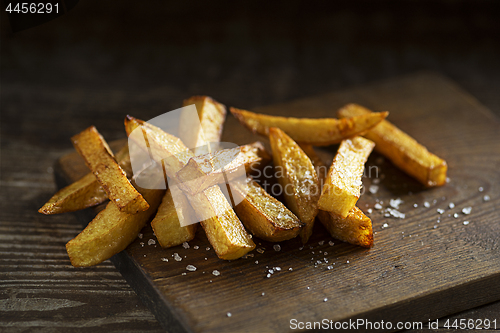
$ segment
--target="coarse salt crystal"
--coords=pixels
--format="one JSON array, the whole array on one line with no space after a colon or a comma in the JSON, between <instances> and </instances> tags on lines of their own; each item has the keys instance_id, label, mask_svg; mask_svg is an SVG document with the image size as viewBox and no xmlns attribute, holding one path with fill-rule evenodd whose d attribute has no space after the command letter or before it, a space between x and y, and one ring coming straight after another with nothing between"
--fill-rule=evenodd
<instances>
[{"instance_id":1,"label":"coarse salt crystal","mask_svg":"<svg viewBox=\"0 0 500 333\"><path fill-rule=\"evenodd\" d=\"M186 268L186 270L191 271L196 271L197 268L193 265L187 265Z\"/></svg>"},{"instance_id":2,"label":"coarse salt crystal","mask_svg":"<svg viewBox=\"0 0 500 333\"><path fill-rule=\"evenodd\" d=\"M462 209L462 213L466 215L470 214L472 209L472 207L466 207Z\"/></svg>"},{"instance_id":3,"label":"coarse salt crystal","mask_svg":"<svg viewBox=\"0 0 500 333\"><path fill-rule=\"evenodd\" d=\"M265 292L261 292L263 293L260 295L264 296L265 294Z\"/></svg>"},{"instance_id":4,"label":"coarse salt crystal","mask_svg":"<svg viewBox=\"0 0 500 333\"><path fill-rule=\"evenodd\" d=\"M177 261L182 261L182 257L180 257L178 253L174 253L174 259Z\"/></svg>"},{"instance_id":5,"label":"coarse salt crystal","mask_svg":"<svg viewBox=\"0 0 500 333\"><path fill-rule=\"evenodd\" d=\"M372 194L376 194L378 192L379 186L377 185L370 185L369 188L369 192Z\"/></svg>"},{"instance_id":6,"label":"coarse salt crystal","mask_svg":"<svg viewBox=\"0 0 500 333\"><path fill-rule=\"evenodd\" d=\"M289 271L293 271L293 268L291 267L290 266Z\"/></svg>"},{"instance_id":7,"label":"coarse salt crystal","mask_svg":"<svg viewBox=\"0 0 500 333\"><path fill-rule=\"evenodd\" d=\"M419 207L418 206L418 204L416 203L412 206L415 208Z\"/></svg>"},{"instance_id":8,"label":"coarse salt crystal","mask_svg":"<svg viewBox=\"0 0 500 333\"><path fill-rule=\"evenodd\" d=\"M469 223L469 221L465 221L464 220L463 225L468 225Z\"/></svg>"},{"instance_id":9,"label":"coarse salt crystal","mask_svg":"<svg viewBox=\"0 0 500 333\"><path fill-rule=\"evenodd\" d=\"M275 267L274 269L277 271L281 271L281 267Z\"/></svg>"},{"instance_id":10,"label":"coarse salt crystal","mask_svg":"<svg viewBox=\"0 0 500 333\"><path fill-rule=\"evenodd\" d=\"M226 317L230 317L233 315L229 312L228 311L226 315L228 316Z\"/></svg>"},{"instance_id":11,"label":"coarse salt crystal","mask_svg":"<svg viewBox=\"0 0 500 333\"><path fill-rule=\"evenodd\" d=\"M382 227L382 228L386 228L389 227L388 223L384 223Z\"/></svg>"},{"instance_id":12,"label":"coarse salt crystal","mask_svg":"<svg viewBox=\"0 0 500 333\"><path fill-rule=\"evenodd\" d=\"M210 247L206 247L206 251L209 251L210 249Z\"/></svg>"},{"instance_id":13,"label":"coarse salt crystal","mask_svg":"<svg viewBox=\"0 0 500 333\"><path fill-rule=\"evenodd\" d=\"M138 236L139 239L142 239L143 238L143 234L141 233L139 233Z\"/></svg>"},{"instance_id":14,"label":"coarse salt crystal","mask_svg":"<svg viewBox=\"0 0 500 333\"><path fill-rule=\"evenodd\" d=\"M281 251L281 246L279 244L275 244L273 247L273 249L277 252Z\"/></svg>"},{"instance_id":15,"label":"coarse salt crystal","mask_svg":"<svg viewBox=\"0 0 500 333\"><path fill-rule=\"evenodd\" d=\"M320 241L317 243L321 246L324 245L324 241L322 241L324 240Z\"/></svg>"},{"instance_id":16,"label":"coarse salt crystal","mask_svg":"<svg viewBox=\"0 0 500 333\"><path fill-rule=\"evenodd\" d=\"M161 258L162 261L167 262L168 262L168 259L166 258Z\"/></svg>"},{"instance_id":17,"label":"coarse salt crystal","mask_svg":"<svg viewBox=\"0 0 500 333\"><path fill-rule=\"evenodd\" d=\"M199 249L199 246L196 245L192 247L196 250Z\"/></svg>"},{"instance_id":18,"label":"coarse salt crystal","mask_svg":"<svg viewBox=\"0 0 500 333\"><path fill-rule=\"evenodd\" d=\"M219 276L221 273L217 270L213 270L212 274L215 276Z\"/></svg>"},{"instance_id":19,"label":"coarse salt crystal","mask_svg":"<svg viewBox=\"0 0 500 333\"><path fill-rule=\"evenodd\" d=\"M148 245L152 245L156 244L156 241L153 239L149 239L148 241Z\"/></svg>"},{"instance_id":20,"label":"coarse salt crystal","mask_svg":"<svg viewBox=\"0 0 500 333\"><path fill-rule=\"evenodd\" d=\"M453 216L454 218L458 218L459 217L458 213L454 213Z\"/></svg>"},{"instance_id":21,"label":"coarse salt crystal","mask_svg":"<svg viewBox=\"0 0 500 333\"><path fill-rule=\"evenodd\" d=\"M430 207L430 203L426 201L425 203L424 201L424 207L429 208Z\"/></svg>"},{"instance_id":22,"label":"coarse salt crystal","mask_svg":"<svg viewBox=\"0 0 500 333\"><path fill-rule=\"evenodd\" d=\"M396 209L399 209L399 205L404 201L399 198L396 199L390 199L390 206Z\"/></svg>"},{"instance_id":23,"label":"coarse salt crystal","mask_svg":"<svg viewBox=\"0 0 500 333\"><path fill-rule=\"evenodd\" d=\"M452 209L456 206L455 205L454 203L449 203L449 208Z\"/></svg>"},{"instance_id":24,"label":"coarse salt crystal","mask_svg":"<svg viewBox=\"0 0 500 333\"><path fill-rule=\"evenodd\" d=\"M190 247L188 243L187 242L183 242L182 247L185 249L189 249Z\"/></svg>"},{"instance_id":25,"label":"coarse salt crystal","mask_svg":"<svg viewBox=\"0 0 500 333\"><path fill-rule=\"evenodd\" d=\"M489 195L485 195L483 198L484 201L489 201L490 200L490 196Z\"/></svg>"},{"instance_id":26,"label":"coarse salt crystal","mask_svg":"<svg viewBox=\"0 0 500 333\"><path fill-rule=\"evenodd\" d=\"M374 206L375 209L379 210L383 208L379 203L376 203Z\"/></svg>"},{"instance_id":27,"label":"coarse salt crystal","mask_svg":"<svg viewBox=\"0 0 500 333\"><path fill-rule=\"evenodd\" d=\"M371 214L373 211L370 207L367 211L367 213Z\"/></svg>"},{"instance_id":28,"label":"coarse salt crystal","mask_svg":"<svg viewBox=\"0 0 500 333\"><path fill-rule=\"evenodd\" d=\"M333 241L329 241L329 245L332 246L336 245L335 244Z\"/></svg>"},{"instance_id":29,"label":"coarse salt crystal","mask_svg":"<svg viewBox=\"0 0 500 333\"><path fill-rule=\"evenodd\" d=\"M265 250L263 249L265 248L257 248L256 251L261 254L263 254Z\"/></svg>"},{"instance_id":30,"label":"coarse salt crystal","mask_svg":"<svg viewBox=\"0 0 500 333\"><path fill-rule=\"evenodd\" d=\"M439 214L443 214L445 211L442 209L438 208L437 211Z\"/></svg>"},{"instance_id":31,"label":"coarse salt crystal","mask_svg":"<svg viewBox=\"0 0 500 333\"><path fill-rule=\"evenodd\" d=\"M325 297L323 301L326 302L329 300L326 298Z\"/></svg>"},{"instance_id":32,"label":"coarse salt crystal","mask_svg":"<svg viewBox=\"0 0 500 333\"><path fill-rule=\"evenodd\" d=\"M483 192L484 191L483 187L479 187L478 190L479 192Z\"/></svg>"}]
</instances>

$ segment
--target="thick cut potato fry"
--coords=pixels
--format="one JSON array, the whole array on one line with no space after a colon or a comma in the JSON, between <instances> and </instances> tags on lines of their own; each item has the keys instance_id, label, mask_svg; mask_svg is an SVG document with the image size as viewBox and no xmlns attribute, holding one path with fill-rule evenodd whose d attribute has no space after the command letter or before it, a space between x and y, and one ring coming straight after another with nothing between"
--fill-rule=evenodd
<instances>
[{"instance_id":1,"label":"thick cut potato fry","mask_svg":"<svg viewBox=\"0 0 500 333\"><path fill-rule=\"evenodd\" d=\"M84 159L86 164L93 173L107 194L109 199L118 207L120 211L133 214L138 212L147 210L149 205L139 192L135 189L127 178L125 171L119 166L112 154L107 144L93 125L80 133L72 137L73 144L78 152Z\"/></svg>"},{"instance_id":2,"label":"thick cut potato fry","mask_svg":"<svg viewBox=\"0 0 500 333\"><path fill-rule=\"evenodd\" d=\"M318 199L320 195L319 181L311 161L295 141L292 140L285 132L278 128L269 128L269 135L277 178L282 188L288 208L299 217L299 218L305 225L300 234L302 242L305 244L308 240L312 232L314 221L318 211Z\"/></svg>"},{"instance_id":3,"label":"thick cut potato fry","mask_svg":"<svg viewBox=\"0 0 500 333\"><path fill-rule=\"evenodd\" d=\"M388 121L385 120L376 126L363 135L367 138L376 143L375 150L388 158L398 167L416 179L427 187L440 186L446 184L447 163L442 159L431 153L423 146L410 136ZM373 114L371 111L357 104L348 104L338 111L339 117L349 117Z\"/></svg>"},{"instance_id":4,"label":"thick cut potato fry","mask_svg":"<svg viewBox=\"0 0 500 333\"><path fill-rule=\"evenodd\" d=\"M371 219L366 216L358 207L354 206L349 212L346 218L342 218L341 216L319 209L317 217L333 237L342 241L355 245L366 247L371 247L373 244L373 235ZM326 166L316 153L311 145L301 145L302 148L311 160L316 170L321 183L326 179L327 175Z\"/></svg>"},{"instance_id":5,"label":"thick cut potato fry","mask_svg":"<svg viewBox=\"0 0 500 333\"><path fill-rule=\"evenodd\" d=\"M316 146L322 146L335 144L340 142L344 139L358 135L372 128L385 118L388 114L388 112L375 113L346 119L322 118L303 118L283 117L260 114L234 108L229 110L242 124L253 132L263 135L269 135L269 128L274 127L280 128L296 142L310 144Z\"/></svg>"},{"instance_id":6,"label":"thick cut potato fry","mask_svg":"<svg viewBox=\"0 0 500 333\"><path fill-rule=\"evenodd\" d=\"M371 141L360 137L356 137L342 141L330 168L318 203L319 208L336 214L346 218L349 212L355 205L360 195L360 189L362 184L361 179L363 172L365 163L375 144Z\"/></svg>"},{"instance_id":7,"label":"thick cut potato fry","mask_svg":"<svg viewBox=\"0 0 500 333\"><path fill-rule=\"evenodd\" d=\"M194 104L197 110L201 127L195 126L195 130L193 130L193 124L181 118L180 125L180 129L179 133L182 133L181 138L186 146L190 148L194 148L202 146L212 142L219 142L221 137L223 126L227 111L224 105L207 96L194 96L183 101L183 106L186 106ZM196 148L194 153L197 154Z\"/></svg>"},{"instance_id":8,"label":"thick cut potato fry","mask_svg":"<svg viewBox=\"0 0 500 333\"><path fill-rule=\"evenodd\" d=\"M215 185L193 196L187 195L188 199L203 227L211 244L219 258L229 260L238 258L255 248L255 245L239 220L219 187ZM182 179L176 179L176 173L193 157L193 153L183 144L181 140L167 133L156 127L135 118L128 116L125 120L125 127L128 135L135 139L132 133L136 128L141 130L142 134L148 139L147 143L143 140L135 141L143 150L148 151L157 162L162 164L167 174L178 182L182 182Z\"/></svg>"},{"instance_id":9,"label":"thick cut potato fry","mask_svg":"<svg viewBox=\"0 0 500 333\"><path fill-rule=\"evenodd\" d=\"M67 243L66 248L71 261L72 265L76 267L82 267L96 265L125 249L137 236L139 232L146 224L160 203L164 190L154 190L140 189L141 193L148 202L150 206L148 210L133 214L120 211L118 207L110 201L105 209L100 212L96 216L81 233Z\"/></svg>"},{"instance_id":10,"label":"thick cut potato fry","mask_svg":"<svg viewBox=\"0 0 500 333\"><path fill-rule=\"evenodd\" d=\"M235 197L240 196L239 201L235 208L235 212L249 231L254 235L262 239L273 242L278 242L294 238L300 233L301 229L304 225L285 205L270 195L256 182L251 179L251 177L247 179L246 184L238 184L234 187Z\"/></svg>"},{"instance_id":11,"label":"thick cut potato fry","mask_svg":"<svg viewBox=\"0 0 500 333\"><path fill-rule=\"evenodd\" d=\"M77 181L60 190L49 199L39 211L41 213L47 215L78 211L90 207L95 206L102 203L108 199L107 195L103 188L92 173L89 173ZM128 151L128 144L116 154L116 159L129 178L131 177L132 172L130 164L130 157Z\"/></svg>"},{"instance_id":12,"label":"thick cut potato fry","mask_svg":"<svg viewBox=\"0 0 500 333\"><path fill-rule=\"evenodd\" d=\"M339 215L325 211L319 211L318 216L321 222L333 237L340 240L351 244L369 248L373 245L373 235L371 219L366 216L358 207L354 206L348 213L348 215L344 218Z\"/></svg>"},{"instance_id":13,"label":"thick cut potato fry","mask_svg":"<svg viewBox=\"0 0 500 333\"><path fill-rule=\"evenodd\" d=\"M164 248L175 246L191 240L195 237L197 224L192 224L184 226L181 226L179 219L185 219L190 220L194 219L195 213L183 193L176 193L176 197L180 203L179 207L176 207L172 199L171 189L168 189L163 198L156 215L151 222L151 225L154 232L160 245Z\"/></svg>"},{"instance_id":14,"label":"thick cut potato fry","mask_svg":"<svg viewBox=\"0 0 500 333\"><path fill-rule=\"evenodd\" d=\"M177 173L178 178L191 181L180 184L183 189L192 195L199 193L207 188L217 184L222 184L240 177L258 170L263 166L269 163L271 158L260 141L245 145L230 149L226 149L193 157L189 161L184 168Z\"/></svg>"}]
</instances>

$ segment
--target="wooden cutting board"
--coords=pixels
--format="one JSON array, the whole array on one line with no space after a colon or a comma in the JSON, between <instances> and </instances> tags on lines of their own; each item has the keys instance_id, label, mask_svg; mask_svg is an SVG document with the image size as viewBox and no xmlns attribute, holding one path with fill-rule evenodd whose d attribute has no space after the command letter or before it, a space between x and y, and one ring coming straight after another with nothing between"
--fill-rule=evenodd
<instances>
[{"instance_id":1,"label":"wooden cutting board","mask_svg":"<svg viewBox=\"0 0 500 333\"><path fill-rule=\"evenodd\" d=\"M500 299L500 202L500 121L470 95L445 78L432 73L420 73L359 88L317 96L284 104L260 108L255 111L287 116L334 117L337 109L347 103L355 102L377 111L388 110L390 120L448 162L450 182L441 188L426 189L374 152L370 158L367 167L373 173L363 179L364 186L379 185L375 195L366 191L357 204L365 212L372 208L375 245L369 250L346 244L331 238L325 229L318 223L308 244L302 249L298 239L280 243L281 251L274 251L272 243L256 240L259 251L253 251L247 258L226 262L217 258L201 229L187 250L181 246L163 250L158 244L150 245L155 238L149 226L144 229L142 239L136 239L126 250L111 259L116 266L168 332L284 332L293 330L295 322L344 321L355 318L393 323L392 331L398 321L422 321L425 325L430 320ZM80 157L71 153L60 160L56 169L60 185L77 179L87 172ZM250 134L229 115L224 130L223 140L240 144L267 139ZM393 198L404 200L399 209L406 218L386 217L384 212ZM329 164L337 147L331 146L318 151ZM79 215L87 223L96 213L88 210ZM469 215L462 214L462 208L473 207ZM198 268L193 272L185 270L188 264ZM174 252L182 256L182 261L173 260ZM384 209L373 208L378 201ZM269 268L275 271L268 278ZM436 209L444 209L442 216Z\"/></svg>"}]
</instances>

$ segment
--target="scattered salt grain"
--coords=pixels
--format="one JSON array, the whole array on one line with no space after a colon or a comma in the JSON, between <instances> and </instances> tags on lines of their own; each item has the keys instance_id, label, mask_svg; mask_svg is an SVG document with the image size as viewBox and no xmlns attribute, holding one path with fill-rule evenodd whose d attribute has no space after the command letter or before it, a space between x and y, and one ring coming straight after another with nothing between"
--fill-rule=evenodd
<instances>
[{"instance_id":1,"label":"scattered salt grain","mask_svg":"<svg viewBox=\"0 0 500 333\"><path fill-rule=\"evenodd\" d=\"M310 287L308 285L307 290L310 290Z\"/></svg>"},{"instance_id":2,"label":"scattered salt grain","mask_svg":"<svg viewBox=\"0 0 500 333\"><path fill-rule=\"evenodd\" d=\"M293 268L291 267L290 266L289 271L293 271Z\"/></svg>"},{"instance_id":3,"label":"scattered salt grain","mask_svg":"<svg viewBox=\"0 0 500 333\"><path fill-rule=\"evenodd\" d=\"M274 274L274 270L273 269L269 269L268 271L270 274Z\"/></svg>"},{"instance_id":4,"label":"scattered salt grain","mask_svg":"<svg viewBox=\"0 0 500 333\"><path fill-rule=\"evenodd\" d=\"M140 242L141 247L144 247L145 243L144 242Z\"/></svg>"},{"instance_id":5,"label":"scattered salt grain","mask_svg":"<svg viewBox=\"0 0 500 333\"><path fill-rule=\"evenodd\" d=\"M261 254L263 254L265 250L263 249L265 248L257 248L256 251Z\"/></svg>"},{"instance_id":6,"label":"scattered salt grain","mask_svg":"<svg viewBox=\"0 0 500 333\"><path fill-rule=\"evenodd\" d=\"M200 246L196 245L192 247L196 250L200 248L198 247Z\"/></svg>"},{"instance_id":7,"label":"scattered salt grain","mask_svg":"<svg viewBox=\"0 0 500 333\"><path fill-rule=\"evenodd\" d=\"M334 266L330 265L328 266L327 267L328 271L329 270L333 269L333 267Z\"/></svg>"},{"instance_id":8,"label":"scattered salt grain","mask_svg":"<svg viewBox=\"0 0 500 333\"><path fill-rule=\"evenodd\" d=\"M425 203L424 201L424 207L429 208L430 207L430 203L426 201Z\"/></svg>"},{"instance_id":9,"label":"scattered salt grain","mask_svg":"<svg viewBox=\"0 0 500 333\"><path fill-rule=\"evenodd\" d=\"M351 262L349 261L348 259L346 262L347 264Z\"/></svg>"},{"instance_id":10,"label":"scattered salt grain","mask_svg":"<svg viewBox=\"0 0 500 333\"><path fill-rule=\"evenodd\" d=\"M439 214L443 214L445 211L442 209L438 208L437 211Z\"/></svg>"},{"instance_id":11,"label":"scattered salt grain","mask_svg":"<svg viewBox=\"0 0 500 333\"><path fill-rule=\"evenodd\" d=\"M490 196L489 195L485 195L483 198L483 199L485 202L490 200Z\"/></svg>"},{"instance_id":12,"label":"scattered salt grain","mask_svg":"<svg viewBox=\"0 0 500 333\"><path fill-rule=\"evenodd\" d=\"M437 227L437 225L433 225L435 226L432 228L436 229Z\"/></svg>"},{"instance_id":13,"label":"scattered salt grain","mask_svg":"<svg viewBox=\"0 0 500 333\"><path fill-rule=\"evenodd\" d=\"M188 243L187 242L183 242L182 247L185 249L189 249L190 247Z\"/></svg>"},{"instance_id":14,"label":"scattered salt grain","mask_svg":"<svg viewBox=\"0 0 500 333\"><path fill-rule=\"evenodd\" d=\"M193 265L187 265L186 268L186 270L191 271L196 271L197 268Z\"/></svg>"},{"instance_id":15,"label":"scattered salt grain","mask_svg":"<svg viewBox=\"0 0 500 333\"><path fill-rule=\"evenodd\" d=\"M255 264L258 264L260 262L257 260L256 259Z\"/></svg>"},{"instance_id":16,"label":"scattered salt grain","mask_svg":"<svg viewBox=\"0 0 500 333\"><path fill-rule=\"evenodd\" d=\"M162 261L167 262L168 262L168 259L166 258L161 258Z\"/></svg>"},{"instance_id":17,"label":"scattered salt grain","mask_svg":"<svg viewBox=\"0 0 500 333\"><path fill-rule=\"evenodd\" d=\"M336 245L335 244L333 241L329 241L329 245L332 246Z\"/></svg>"},{"instance_id":18,"label":"scattered salt grain","mask_svg":"<svg viewBox=\"0 0 500 333\"><path fill-rule=\"evenodd\" d=\"M395 209L392 209L388 208L387 210L390 214L391 215L394 217L404 219L405 217L405 213L402 213Z\"/></svg>"},{"instance_id":19,"label":"scattered salt grain","mask_svg":"<svg viewBox=\"0 0 500 333\"><path fill-rule=\"evenodd\" d=\"M372 194L376 194L378 192L379 186L377 185L370 185L369 188L369 192Z\"/></svg>"},{"instance_id":20,"label":"scattered salt grain","mask_svg":"<svg viewBox=\"0 0 500 333\"><path fill-rule=\"evenodd\" d=\"M153 239L149 239L148 241L148 245L152 245L156 244L156 241Z\"/></svg>"},{"instance_id":21,"label":"scattered salt grain","mask_svg":"<svg viewBox=\"0 0 500 333\"><path fill-rule=\"evenodd\" d=\"M465 221L464 220L463 225L468 225L469 223L469 221Z\"/></svg>"},{"instance_id":22,"label":"scattered salt grain","mask_svg":"<svg viewBox=\"0 0 500 333\"><path fill-rule=\"evenodd\" d=\"M212 274L215 276L219 276L221 273L217 270L213 270Z\"/></svg>"},{"instance_id":23,"label":"scattered salt grain","mask_svg":"<svg viewBox=\"0 0 500 333\"><path fill-rule=\"evenodd\" d=\"M179 255L178 253L174 253L173 257L174 255L174 260L178 261L182 261L182 259Z\"/></svg>"},{"instance_id":24,"label":"scattered salt grain","mask_svg":"<svg viewBox=\"0 0 500 333\"><path fill-rule=\"evenodd\" d=\"M281 246L279 244L275 244L273 247L273 249L277 252L281 251Z\"/></svg>"},{"instance_id":25,"label":"scattered salt grain","mask_svg":"<svg viewBox=\"0 0 500 333\"><path fill-rule=\"evenodd\" d=\"M372 183L375 184L379 184L380 183L380 179L378 178L376 178L372 180Z\"/></svg>"},{"instance_id":26,"label":"scattered salt grain","mask_svg":"<svg viewBox=\"0 0 500 333\"><path fill-rule=\"evenodd\" d=\"M267 274L267 276L265 277L270 278L271 276L271 274Z\"/></svg>"},{"instance_id":27,"label":"scattered salt grain","mask_svg":"<svg viewBox=\"0 0 500 333\"><path fill-rule=\"evenodd\" d=\"M323 301L326 302L329 300L326 298L325 297Z\"/></svg>"},{"instance_id":28,"label":"scattered salt grain","mask_svg":"<svg viewBox=\"0 0 500 333\"><path fill-rule=\"evenodd\" d=\"M396 209L399 209L399 205L404 201L399 198L396 199L390 199L390 206Z\"/></svg>"},{"instance_id":29,"label":"scattered salt grain","mask_svg":"<svg viewBox=\"0 0 500 333\"><path fill-rule=\"evenodd\" d=\"M386 228L389 227L388 223L384 223L382 227L382 228Z\"/></svg>"},{"instance_id":30,"label":"scattered salt grain","mask_svg":"<svg viewBox=\"0 0 500 333\"><path fill-rule=\"evenodd\" d=\"M141 233L139 233L138 236L139 239L142 239L143 238L143 234Z\"/></svg>"},{"instance_id":31,"label":"scattered salt grain","mask_svg":"<svg viewBox=\"0 0 500 333\"><path fill-rule=\"evenodd\" d=\"M381 205L382 204L376 203L374 206L375 209L379 210L383 208Z\"/></svg>"},{"instance_id":32,"label":"scattered salt grain","mask_svg":"<svg viewBox=\"0 0 500 333\"><path fill-rule=\"evenodd\" d=\"M367 211L368 214L371 214L373 211L370 207Z\"/></svg>"},{"instance_id":33,"label":"scattered salt grain","mask_svg":"<svg viewBox=\"0 0 500 333\"><path fill-rule=\"evenodd\" d=\"M281 271L281 267L275 267L274 269L277 271Z\"/></svg>"},{"instance_id":34,"label":"scattered salt grain","mask_svg":"<svg viewBox=\"0 0 500 333\"><path fill-rule=\"evenodd\" d=\"M449 208L452 209L456 206L455 205L454 203L449 203Z\"/></svg>"},{"instance_id":35,"label":"scattered salt grain","mask_svg":"<svg viewBox=\"0 0 500 333\"><path fill-rule=\"evenodd\" d=\"M210 249L210 247L206 247L206 251L209 251Z\"/></svg>"},{"instance_id":36,"label":"scattered salt grain","mask_svg":"<svg viewBox=\"0 0 500 333\"><path fill-rule=\"evenodd\" d=\"M265 292L261 292L263 293L260 295L264 296L265 294Z\"/></svg>"},{"instance_id":37,"label":"scattered salt grain","mask_svg":"<svg viewBox=\"0 0 500 333\"><path fill-rule=\"evenodd\" d=\"M418 206L418 204L416 203L412 206L415 208L419 207Z\"/></svg>"},{"instance_id":38,"label":"scattered salt grain","mask_svg":"<svg viewBox=\"0 0 500 333\"><path fill-rule=\"evenodd\" d=\"M469 215L471 213L472 207L466 207L462 209L462 213L466 215Z\"/></svg>"},{"instance_id":39,"label":"scattered salt grain","mask_svg":"<svg viewBox=\"0 0 500 333\"><path fill-rule=\"evenodd\" d=\"M454 218L458 218L459 217L458 213L454 213L453 216Z\"/></svg>"},{"instance_id":40,"label":"scattered salt grain","mask_svg":"<svg viewBox=\"0 0 500 333\"><path fill-rule=\"evenodd\" d=\"M324 245L324 241L323 240L318 242L319 246L320 246Z\"/></svg>"},{"instance_id":41,"label":"scattered salt grain","mask_svg":"<svg viewBox=\"0 0 500 333\"><path fill-rule=\"evenodd\" d=\"M183 272L185 273L180 274L184 276L188 273Z\"/></svg>"},{"instance_id":42,"label":"scattered salt grain","mask_svg":"<svg viewBox=\"0 0 500 333\"><path fill-rule=\"evenodd\" d=\"M230 317L233 315L229 312L228 311L226 315L228 316L226 317Z\"/></svg>"},{"instance_id":43,"label":"scattered salt grain","mask_svg":"<svg viewBox=\"0 0 500 333\"><path fill-rule=\"evenodd\" d=\"M479 192L483 192L484 191L483 187L479 187L478 190Z\"/></svg>"}]
</instances>

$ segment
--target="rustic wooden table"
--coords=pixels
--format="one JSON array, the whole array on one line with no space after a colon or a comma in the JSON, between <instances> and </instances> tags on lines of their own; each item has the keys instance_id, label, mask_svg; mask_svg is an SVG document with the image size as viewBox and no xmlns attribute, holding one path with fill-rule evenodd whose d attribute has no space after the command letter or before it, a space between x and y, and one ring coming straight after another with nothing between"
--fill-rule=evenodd
<instances>
[{"instance_id":1,"label":"rustic wooden table","mask_svg":"<svg viewBox=\"0 0 500 333\"><path fill-rule=\"evenodd\" d=\"M451 4L441 1L425 7L411 3L385 8L358 1L339 3L336 8L306 6L300 2L270 5L258 2L230 5L217 3L199 8L177 3L153 3L147 8L134 2L122 2L118 5L85 1L63 16L43 25L13 34L9 30L8 21L2 16L1 82L0 267L0 331L10 332L125 331L129 332L162 331L162 327L109 261L92 268L76 269L70 265L63 245L83 228L73 214L45 217L36 212L56 189L53 177L54 161L72 150L69 137L93 123L109 141L125 137L121 122L126 113L139 114L148 119L177 107L182 99L194 94L208 94L228 104L249 108L286 101L424 70L432 70L451 78L500 117L500 29L495 22L500 6L489 2ZM499 318L500 301L454 315L449 318Z\"/></svg>"}]
</instances>

